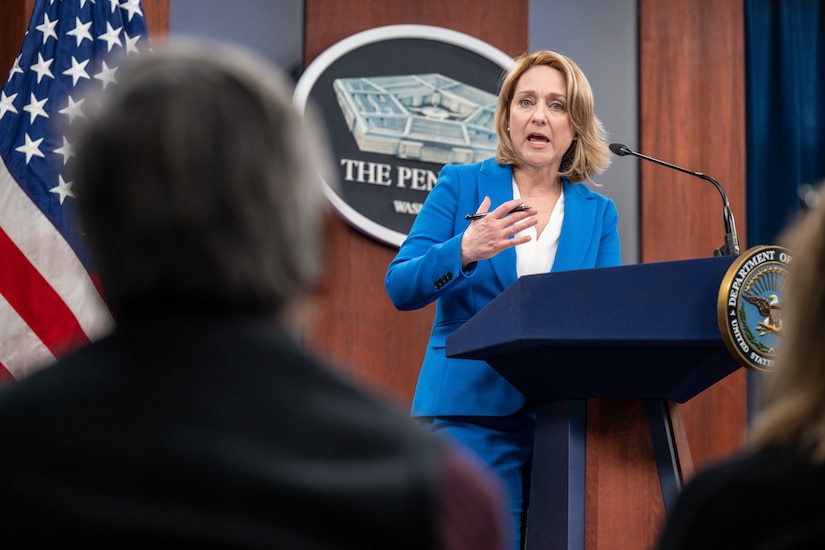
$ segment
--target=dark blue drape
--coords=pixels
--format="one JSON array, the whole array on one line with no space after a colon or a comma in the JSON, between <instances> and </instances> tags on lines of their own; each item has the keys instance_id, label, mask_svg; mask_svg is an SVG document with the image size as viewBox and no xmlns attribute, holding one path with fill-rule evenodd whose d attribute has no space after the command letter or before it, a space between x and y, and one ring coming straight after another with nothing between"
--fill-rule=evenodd
<instances>
[{"instance_id":1,"label":"dark blue drape","mask_svg":"<svg viewBox=\"0 0 825 550\"><path fill-rule=\"evenodd\" d=\"M794 219L803 205L801 198L805 189L825 179L825 0L745 0L747 69L746 74L747 112L747 245L776 244L778 236Z\"/></svg>"},{"instance_id":2,"label":"dark blue drape","mask_svg":"<svg viewBox=\"0 0 825 550\"><path fill-rule=\"evenodd\" d=\"M778 244L778 237L804 207L805 190L822 182L825 177L825 0L745 0L747 145L747 245ZM751 372L748 377L748 400L749 418L755 413L758 402L759 375Z\"/></svg>"}]
</instances>

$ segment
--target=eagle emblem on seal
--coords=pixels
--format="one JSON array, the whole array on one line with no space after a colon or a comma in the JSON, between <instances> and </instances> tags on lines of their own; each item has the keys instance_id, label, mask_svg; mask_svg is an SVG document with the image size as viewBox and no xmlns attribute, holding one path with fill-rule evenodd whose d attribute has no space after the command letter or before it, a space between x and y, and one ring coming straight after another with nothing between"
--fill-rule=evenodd
<instances>
[{"instance_id":1,"label":"eagle emblem on seal","mask_svg":"<svg viewBox=\"0 0 825 550\"><path fill-rule=\"evenodd\" d=\"M754 295L749 293L744 293L743 298L748 302L756 306L759 313L764 319L757 324L756 329L761 336L772 333L781 333L782 327L782 307L776 294L772 294L767 297Z\"/></svg>"}]
</instances>

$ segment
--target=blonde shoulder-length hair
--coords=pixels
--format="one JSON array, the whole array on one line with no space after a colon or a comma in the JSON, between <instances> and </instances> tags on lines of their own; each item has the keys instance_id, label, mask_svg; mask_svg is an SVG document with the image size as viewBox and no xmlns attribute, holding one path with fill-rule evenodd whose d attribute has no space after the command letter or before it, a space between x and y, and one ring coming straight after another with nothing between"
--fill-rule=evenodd
<instances>
[{"instance_id":1,"label":"blonde shoulder-length hair","mask_svg":"<svg viewBox=\"0 0 825 550\"><path fill-rule=\"evenodd\" d=\"M586 77L577 65L568 57L552 51L539 51L516 58L514 66L504 75L498 98L495 116L495 124L498 141L496 159L499 164L519 165L521 159L516 155L508 129L512 101L519 80L527 70L534 66L546 65L560 70L567 85L568 112L576 138L565 154L560 169L560 174L575 183L587 180L592 182L592 176L602 172L608 167L611 161L611 156L606 140L606 133L600 120L596 117L592 90Z\"/></svg>"},{"instance_id":2,"label":"blonde shoulder-length hair","mask_svg":"<svg viewBox=\"0 0 825 550\"><path fill-rule=\"evenodd\" d=\"M751 433L751 445L756 448L777 447L794 448L819 463L825 463L825 347L822 343L825 332L825 243L825 207L820 206L808 212L783 241L794 254L783 299L783 341L777 355L775 372L764 374L760 405Z\"/></svg>"}]
</instances>

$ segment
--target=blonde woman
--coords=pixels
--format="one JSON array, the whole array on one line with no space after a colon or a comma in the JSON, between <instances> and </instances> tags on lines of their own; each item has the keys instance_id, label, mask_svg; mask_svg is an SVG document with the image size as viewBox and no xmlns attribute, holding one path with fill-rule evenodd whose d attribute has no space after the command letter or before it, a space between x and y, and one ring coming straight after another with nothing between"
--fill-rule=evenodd
<instances>
[{"instance_id":1,"label":"blonde woman","mask_svg":"<svg viewBox=\"0 0 825 550\"><path fill-rule=\"evenodd\" d=\"M384 286L397 309L412 310L437 302L434 322L412 405L412 414L434 431L450 435L475 452L508 485L515 536L511 548L520 549L526 495L526 467L532 455L534 411L522 394L483 361L446 358L445 345L446 338L522 275L618 265L620 261L617 210L611 200L590 190L584 182L608 166L610 154L601 122L596 118L592 91L584 74L572 60L553 51L541 51L519 57L502 83L494 119L499 141L496 157L471 165L446 165L397 255L388 268Z\"/></svg>"}]
</instances>

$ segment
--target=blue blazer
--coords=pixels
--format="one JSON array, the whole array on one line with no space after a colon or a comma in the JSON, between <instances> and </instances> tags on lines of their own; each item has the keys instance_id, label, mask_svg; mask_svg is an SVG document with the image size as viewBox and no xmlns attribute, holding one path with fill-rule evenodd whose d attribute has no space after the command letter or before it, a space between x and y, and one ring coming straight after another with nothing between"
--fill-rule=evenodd
<instances>
[{"instance_id":1,"label":"blue blazer","mask_svg":"<svg viewBox=\"0 0 825 550\"><path fill-rule=\"evenodd\" d=\"M493 257L462 269L460 258L460 241L470 222L464 219L465 214L475 212L486 195L491 199L491 210L512 197L512 165L499 165L493 158L472 165L446 165L420 211L407 237L387 270L385 285L389 298L399 310L414 310L437 301L433 327L420 372L412 407L412 416L439 416L452 415L499 416L514 413L525 404L525 397L484 361L447 358L445 351L446 338L517 279L515 248L510 248ZM564 219L552 272L619 265L621 261L618 231L618 215L613 201L588 189L584 184L572 184L565 179L563 183L564 201Z\"/></svg>"}]
</instances>

